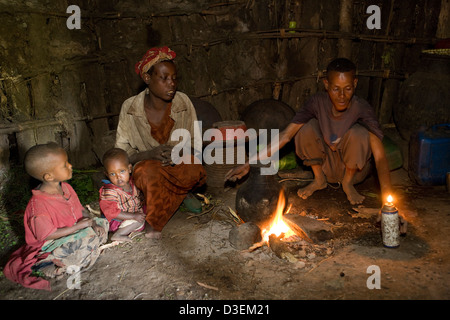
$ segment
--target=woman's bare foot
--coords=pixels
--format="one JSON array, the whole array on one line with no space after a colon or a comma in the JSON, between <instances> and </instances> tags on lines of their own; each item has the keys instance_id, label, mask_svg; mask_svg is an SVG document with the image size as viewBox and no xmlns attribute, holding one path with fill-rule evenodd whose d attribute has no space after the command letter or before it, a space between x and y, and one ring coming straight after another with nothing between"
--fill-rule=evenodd
<instances>
[{"instance_id":1,"label":"woman's bare foot","mask_svg":"<svg viewBox=\"0 0 450 320\"><path fill-rule=\"evenodd\" d=\"M327 187L327 183L325 179L321 179L319 180L315 179L315 180L306 186L306 187L299 189L297 193L299 197L303 198L301 199L306 199L310 196L316 191L319 190L324 189Z\"/></svg>"},{"instance_id":2,"label":"woman's bare foot","mask_svg":"<svg viewBox=\"0 0 450 320\"><path fill-rule=\"evenodd\" d=\"M145 237L151 239L161 239L162 237L162 236L161 232L154 230L150 225L146 223L145 232Z\"/></svg>"},{"instance_id":3,"label":"woman's bare foot","mask_svg":"<svg viewBox=\"0 0 450 320\"><path fill-rule=\"evenodd\" d=\"M161 239L162 237L162 236L161 232L156 231L152 230L154 231L148 231L145 233L145 237L151 239Z\"/></svg>"},{"instance_id":4,"label":"woman's bare foot","mask_svg":"<svg viewBox=\"0 0 450 320\"><path fill-rule=\"evenodd\" d=\"M358 193L354 187L353 184L349 183L342 182L342 185L343 189L347 196L347 198L352 205L359 204L360 204L364 201L365 197Z\"/></svg>"}]
</instances>

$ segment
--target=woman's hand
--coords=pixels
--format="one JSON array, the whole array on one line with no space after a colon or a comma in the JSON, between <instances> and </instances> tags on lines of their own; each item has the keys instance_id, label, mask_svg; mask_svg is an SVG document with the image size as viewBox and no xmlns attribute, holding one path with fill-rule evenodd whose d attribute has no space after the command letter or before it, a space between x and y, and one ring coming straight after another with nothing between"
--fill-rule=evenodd
<instances>
[{"instance_id":1,"label":"woman's hand","mask_svg":"<svg viewBox=\"0 0 450 320\"><path fill-rule=\"evenodd\" d=\"M140 161L145 160L157 160L162 162L162 165L172 165L173 161L172 163L171 155L173 147L166 145L161 145L157 147L156 147L151 150L141 152L130 157L130 161L133 165Z\"/></svg>"},{"instance_id":2,"label":"woman's hand","mask_svg":"<svg viewBox=\"0 0 450 320\"><path fill-rule=\"evenodd\" d=\"M142 223L143 223L147 220L145 220L146 216L146 214L142 209L142 211L137 213L136 215L135 213L134 219L139 222Z\"/></svg>"},{"instance_id":3,"label":"woman's hand","mask_svg":"<svg viewBox=\"0 0 450 320\"><path fill-rule=\"evenodd\" d=\"M157 160L161 161L163 166L166 165L172 165L173 163L172 158L171 156L173 147L165 145L161 145L154 149L155 150L155 154L156 160Z\"/></svg>"}]
</instances>

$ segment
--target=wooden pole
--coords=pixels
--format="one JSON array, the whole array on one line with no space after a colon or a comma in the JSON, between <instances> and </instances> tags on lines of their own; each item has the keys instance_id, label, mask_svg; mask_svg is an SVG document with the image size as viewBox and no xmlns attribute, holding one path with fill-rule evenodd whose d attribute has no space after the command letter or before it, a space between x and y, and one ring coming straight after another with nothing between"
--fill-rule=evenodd
<instances>
[{"instance_id":1,"label":"wooden pole","mask_svg":"<svg viewBox=\"0 0 450 320\"><path fill-rule=\"evenodd\" d=\"M379 100L379 107L377 104L378 115L378 119L381 124L385 124L390 122L393 110L393 107L396 101L398 92L399 84L398 80L393 79L381 80L379 79L375 81L380 81L380 93L377 95ZM390 11L386 28L385 36L389 36L391 30L391 26L393 18L394 10L394 4L395 0L391 0L390 7ZM391 61L388 66L384 65L384 61L382 61L383 68L387 68L386 72L390 72L394 64ZM383 52L387 55L388 46L385 42ZM389 58L394 60L394 57ZM381 93L382 89L384 91Z\"/></svg>"},{"instance_id":2,"label":"wooden pole","mask_svg":"<svg viewBox=\"0 0 450 320\"><path fill-rule=\"evenodd\" d=\"M10 168L9 161L10 152L9 151L9 143L7 135L3 134L0 134L0 182L3 183L3 172L4 172Z\"/></svg>"},{"instance_id":3,"label":"wooden pole","mask_svg":"<svg viewBox=\"0 0 450 320\"><path fill-rule=\"evenodd\" d=\"M449 17L450 7L450 0L442 0L441 2L441 6L439 18L437 27L436 36L438 38L444 39L446 38L450 38L450 21Z\"/></svg>"},{"instance_id":4,"label":"wooden pole","mask_svg":"<svg viewBox=\"0 0 450 320\"><path fill-rule=\"evenodd\" d=\"M35 129L48 126L56 126L62 124L60 120L54 119L43 119L41 120L32 120L18 123L4 124L0 124L0 136L4 134L9 134L17 132L21 132L27 130ZM118 116L118 113L106 113L108 114L103 114L91 116L74 118L73 121L90 121L98 119L111 117Z\"/></svg>"},{"instance_id":5,"label":"wooden pole","mask_svg":"<svg viewBox=\"0 0 450 320\"><path fill-rule=\"evenodd\" d=\"M340 32L348 34L352 34L352 22L353 4L353 0L341 0L340 7L340 11L339 24ZM343 57L346 58L351 59L352 49L352 41L347 38L342 38L338 40L338 53L339 57Z\"/></svg>"}]
</instances>

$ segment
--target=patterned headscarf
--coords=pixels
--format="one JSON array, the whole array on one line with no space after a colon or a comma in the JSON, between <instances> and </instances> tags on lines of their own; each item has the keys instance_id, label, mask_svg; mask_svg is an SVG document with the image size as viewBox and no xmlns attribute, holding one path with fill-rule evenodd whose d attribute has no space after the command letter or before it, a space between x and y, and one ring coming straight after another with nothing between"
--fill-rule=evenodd
<instances>
[{"instance_id":1,"label":"patterned headscarf","mask_svg":"<svg viewBox=\"0 0 450 320\"><path fill-rule=\"evenodd\" d=\"M154 65L158 63L163 61L172 60L176 57L176 53L167 47L163 47L159 48L152 48L146 52L144 56L135 66L135 72L142 77L144 73L145 73Z\"/></svg>"}]
</instances>

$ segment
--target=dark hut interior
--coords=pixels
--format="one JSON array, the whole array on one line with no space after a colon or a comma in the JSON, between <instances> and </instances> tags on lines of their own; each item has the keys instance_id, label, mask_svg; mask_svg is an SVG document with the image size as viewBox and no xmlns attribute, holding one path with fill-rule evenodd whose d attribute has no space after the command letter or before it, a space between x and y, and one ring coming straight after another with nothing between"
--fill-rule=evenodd
<instances>
[{"instance_id":1,"label":"dark hut interior","mask_svg":"<svg viewBox=\"0 0 450 320\"><path fill-rule=\"evenodd\" d=\"M112 300L215 300L442 299L450 299L450 172L450 67L449 0L382 1L328 0L78 0L70 1L26 0L0 1L0 260L2 269L12 252L24 243L23 214L35 183L23 170L24 153L32 146L53 141L65 149L75 172L70 181L84 205L96 206L102 171L101 159L106 150L114 146L119 115L123 102L146 87L133 68L149 48L167 46L176 52L175 62L178 72L178 90L188 95L193 103L204 130L222 122L244 122L247 128L283 130L311 95L324 90L323 81L328 63L339 56L349 58L357 65L358 85L354 94L370 102L386 137L384 142L399 212L409 226L397 249L386 248L381 241L379 215L383 202L376 175L372 175L356 188L367 197L360 207L349 204L342 189L332 184L305 200L298 197L296 191L311 179L311 171L292 155L292 145L285 146L286 158L295 164L273 177L286 191L291 215L310 219L304 226L313 241L296 240L282 244L281 253L267 243L246 251L230 239L240 221L236 208L236 193L243 184L224 185L223 176L230 166L206 166L207 184L195 193L203 204L202 214L191 214L182 205L164 229L160 240L147 239L139 234L132 242L104 248L95 265L81 273L81 286L71 290L66 278L52 281L52 291L26 289L0 275L0 295L1 299ZM423 150L423 135L428 133L435 161L418 157Z\"/></svg>"}]
</instances>

